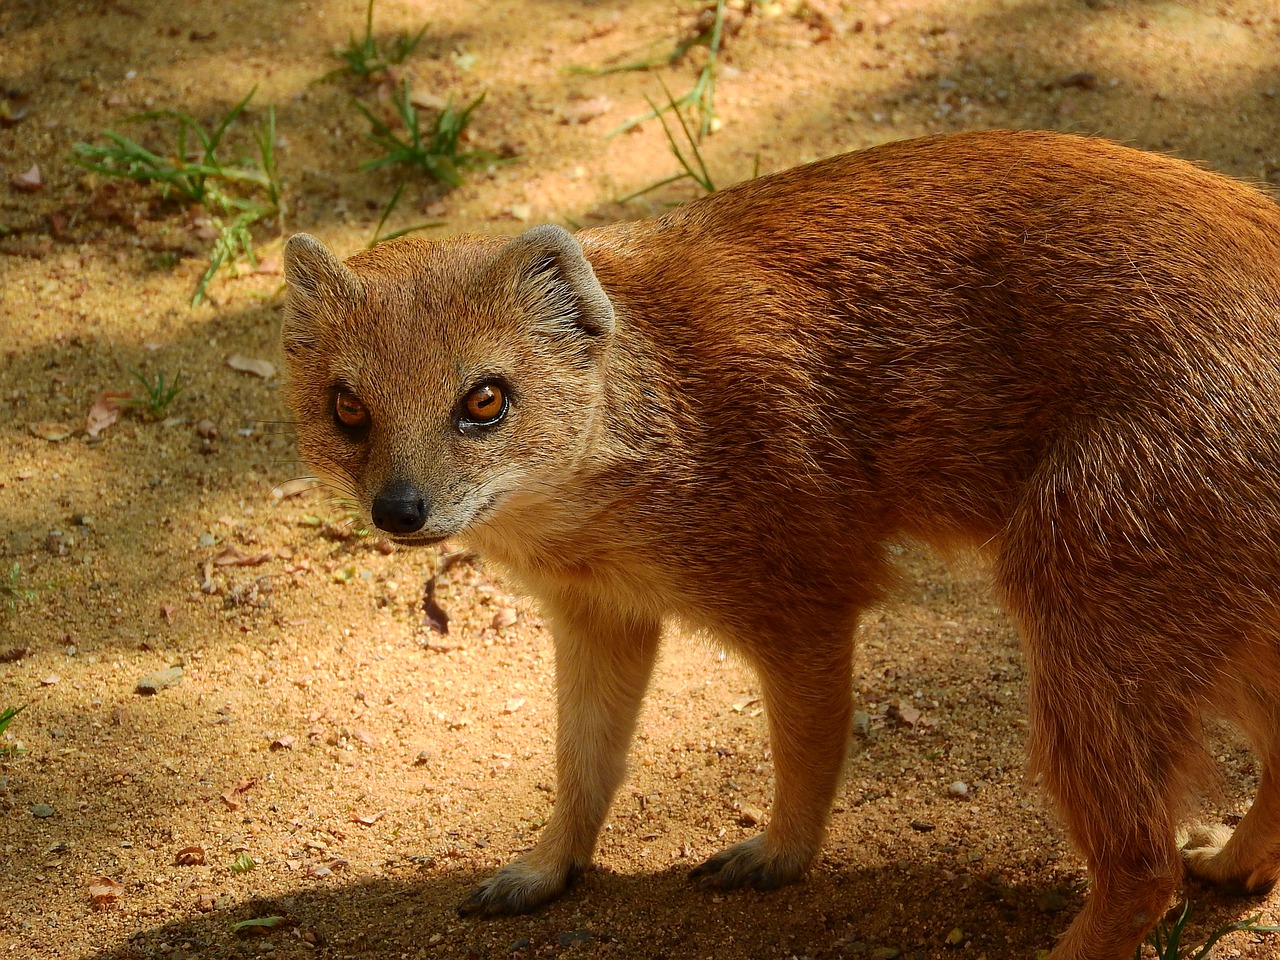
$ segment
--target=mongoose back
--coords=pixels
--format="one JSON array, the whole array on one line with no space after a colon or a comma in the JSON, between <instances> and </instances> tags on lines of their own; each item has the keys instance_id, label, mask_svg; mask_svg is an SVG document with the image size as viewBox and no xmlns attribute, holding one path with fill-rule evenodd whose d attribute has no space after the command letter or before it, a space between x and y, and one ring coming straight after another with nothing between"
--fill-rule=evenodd
<instances>
[{"instance_id":1,"label":"mongoose back","mask_svg":"<svg viewBox=\"0 0 1280 960\"><path fill-rule=\"evenodd\" d=\"M850 736L852 655L859 619L892 582L888 546L903 538L979 548L1022 635L1028 665L1031 767L1052 794L1093 875L1087 903L1052 952L1053 960L1129 960L1188 870L1228 891L1263 892L1280 876L1280 207L1254 189L1187 163L1098 140L1034 132L983 132L889 144L749 181L656 218L577 232L542 225L513 238L396 239L341 262L310 236L293 236L285 250L289 295L283 334L300 449L316 471L394 538L413 544L458 537L502 567L537 598L554 635L558 705L557 803L536 847L479 886L460 909L477 915L528 911L559 895L589 862L615 791L666 620L715 635L756 668L762 688L777 779L770 823L760 835L723 851L692 872L702 886L768 888L800 879L820 845ZM1258 798L1237 828L1194 827L1182 849L1175 838L1189 793L1208 770L1201 720L1210 713L1237 721L1263 761Z\"/></svg>"}]
</instances>

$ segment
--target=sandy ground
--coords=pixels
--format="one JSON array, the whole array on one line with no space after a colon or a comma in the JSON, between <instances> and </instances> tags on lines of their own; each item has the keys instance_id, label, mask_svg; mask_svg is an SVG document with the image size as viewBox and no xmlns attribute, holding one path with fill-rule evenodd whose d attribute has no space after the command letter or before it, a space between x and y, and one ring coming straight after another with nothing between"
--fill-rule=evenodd
<instances>
[{"instance_id":1,"label":"sandy ground","mask_svg":"<svg viewBox=\"0 0 1280 960\"><path fill-rule=\"evenodd\" d=\"M1085 874L1053 813L1023 774L1023 689L1017 638L974 570L952 570L906 548L902 594L867 623L855 688L861 714L827 846L805 884L767 894L702 894L687 884L687 868L768 818L771 764L754 678L704 644L672 636L596 863L569 896L531 917L464 922L453 911L471 885L532 843L552 806L552 662L537 612L468 558L441 564L444 551L407 552L353 533L321 498L276 489L306 472L296 461L276 378L230 368L232 355L279 364L279 221L260 230L261 271L217 278L204 305L187 306L210 244L198 213L156 203L147 188L114 187L67 162L73 144L119 128L163 151L160 122L122 123L141 110L182 109L208 124L257 85L247 122L275 104L286 230L308 229L345 254L367 244L397 177L360 168L375 152L354 98L385 112L388 86L336 76L333 51L364 26L359 1L5 0L0 19L0 708L25 706L0 743L0 956L29 958L404 957L1028 957L1049 946L1081 903ZM737 4L722 55L707 162L718 183L894 138L979 127L1041 127L1106 135L1262 182L1280 180L1280 14L1273 0L870 0L864 3ZM695 80L701 51L664 70L592 76L567 69L617 62L688 36L700 7L681 1L382 0L376 15L380 40L429 26L401 73L428 100L488 98L474 113L469 147L519 159L471 174L452 192L414 178L386 230L431 218L445 231L517 232L525 222L593 223L651 214L695 191L685 182L621 205L617 198L676 171L659 125L605 137L667 85L678 94ZM129 371L182 377L183 390L159 419L130 409L93 439L85 419L101 392L136 388ZM1229 732L1213 735L1224 779L1207 815L1230 822L1246 808L1258 768ZM1280 922L1280 900L1233 903L1194 886L1192 938L1252 913ZM422 623L422 583L442 566L435 595L452 620L445 636ZM1274 937L1234 934L1220 956L1280 957ZM150 697L135 692L139 678L180 664L182 681ZM265 916L283 918L264 932L235 925Z\"/></svg>"}]
</instances>

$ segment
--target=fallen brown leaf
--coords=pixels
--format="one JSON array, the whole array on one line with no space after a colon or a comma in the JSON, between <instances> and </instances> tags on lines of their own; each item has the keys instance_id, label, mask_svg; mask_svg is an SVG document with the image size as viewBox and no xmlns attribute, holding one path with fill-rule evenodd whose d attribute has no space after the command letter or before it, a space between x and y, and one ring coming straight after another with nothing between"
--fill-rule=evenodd
<instances>
[{"instance_id":1,"label":"fallen brown leaf","mask_svg":"<svg viewBox=\"0 0 1280 960\"><path fill-rule=\"evenodd\" d=\"M175 865L202 865L206 863L206 854L204 849L196 844L183 848L175 854Z\"/></svg>"},{"instance_id":2,"label":"fallen brown leaf","mask_svg":"<svg viewBox=\"0 0 1280 960\"><path fill-rule=\"evenodd\" d=\"M85 430L86 434L90 437L97 437L104 430L118 421L121 410L121 401L129 400L132 396L129 392L103 391L94 402L88 413Z\"/></svg>"},{"instance_id":3,"label":"fallen brown leaf","mask_svg":"<svg viewBox=\"0 0 1280 960\"><path fill-rule=\"evenodd\" d=\"M315 863L310 865L305 869L304 873L308 876L315 878L326 877L337 871L345 868L348 864L347 860L340 858L334 858L322 863Z\"/></svg>"},{"instance_id":4,"label":"fallen brown leaf","mask_svg":"<svg viewBox=\"0 0 1280 960\"><path fill-rule=\"evenodd\" d=\"M123 895L124 889L123 885L109 877L99 876L90 881L88 891L90 899L95 908L105 909L117 903Z\"/></svg>"},{"instance_id":5,"label":"fallen brown leaf","mask_svg":"<svg viewBox=\"0 0 1280 960\"><path fill-rule=\"evenodd\" d=\"M380 811L375 813L359 815L355 814L352 815L352 821L368 826L374 824L385 815L386 811Z\"/></svg>"},{"instance_id":6,"label":"fallen brown leaf","mask_svg":"<svg viewBox=\"0 0 1280 960\"><path fill-rule=\"evenodd\" d=\"M239 810L243 804L236 798L249 790L258 783L257 778L247 778L239 781L232 787L219 796L229 809L233 811Z\"/></svg>"},{"instance_id":7,"label":"fallen brown leaf","mask_svg":"<svg viewBox=\"0 0 1280 960\"><path fill-rule=\"evenodd\" d=\"M264 379L269 379L275 376L276 372L275 367L269 360L251 358L237 353L230 356L227 361L228 366L235 370L252 374Z\"/></svg>"},{"instance_id":8,"label":"fallen brown leaf","mask_svg":"<svg viewBox=\"0 0 1280 960\"><path fill-rule=\"evenodd\" d=\"M232 546L227 546L212 559L215 566L257 566L268 561L273 558L273 552L269 550L256 554L245 554Z\"/></svg>"}]
</instances>

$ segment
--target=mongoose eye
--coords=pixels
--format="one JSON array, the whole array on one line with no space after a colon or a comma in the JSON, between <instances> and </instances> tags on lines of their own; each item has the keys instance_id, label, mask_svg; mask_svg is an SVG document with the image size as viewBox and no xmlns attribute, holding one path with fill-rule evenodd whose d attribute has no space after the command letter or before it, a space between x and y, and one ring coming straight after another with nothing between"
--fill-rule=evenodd
<instances>
[{"instance_id":1,"label":"mongoose eye","mask_svg":"<svg viewBox=\"0 0 1280 960\"><path fill-rule=\"evenodd\" d=\"M350 430L364 428L369 422L369 412L366 406L352 394L344 390L339 390L334 401L334 417L339 425Z\"/></svg>"},{"instance_id":2,"label":"mongoose eye","mask_svg":"<svg viewBox=\"0 0 1280 960\"><path fill-rule=\"evenodd\" d=\"M472 389L466 396L463 402L464 418L469 424L479 426L493 426L503 418L507 410L508 402L507 392L502 384L494 381L485 381Z\"/></svg>"}]
</instances>

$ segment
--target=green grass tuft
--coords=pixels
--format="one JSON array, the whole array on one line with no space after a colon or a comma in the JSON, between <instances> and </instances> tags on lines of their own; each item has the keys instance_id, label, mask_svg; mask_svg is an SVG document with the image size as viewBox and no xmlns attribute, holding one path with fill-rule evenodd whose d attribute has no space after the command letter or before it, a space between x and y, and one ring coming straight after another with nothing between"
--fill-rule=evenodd
<instances>
[{"instance_id":1,"label":"green grass tuft","mask_svg":"<svg viewBox=\"0 0 1280 960\"><path fill-rule=\"evenodd\" d=\"M0 735L3 735L10 723L25 707L9 707L0 712Z\"/></svg>"},{"instance_id":2,"label":"green grass tuft","mask_svg":"<svg viewBox=\"0 0 1280 960\"><path fill-rule=\"evenodd\" d=\"M600 74L629 70L645 70L677 64L693 47L704 46L707 50L707 57L692 87L678 97L668 95L666 104L656 105L650 102L650 112L629 120L606 135L610 137L623 133L670 110L693 109L697 114L697 136L699 141L711 132L716 119L714 101L719 58L723 37L725 2L717 0L710 24L703 30L681 41L667 54L595 71Z\"/></svg>"},{"instance_id":3,"label":"green grass tuft","mask_svg":"<svg viewBox=\"0 0 1280 960\"><path fill-rule=\"evenodd\" d=\"M356 106L371 123L369 137L383 149L383 154L364 163L363 170L374 170L392 166L423 172L431 179L448 187L458 187L462 181L462 169L495 162L496 156L486 151L462 151L461 138L469 123L473 112L484 102L485 94L481 95L460 111L450 101L427 129L423 128L417 107L412 103L408 81L404 82L393 99L395 110L403 125L403 135L378 117L363 104L357 102Z\"/></svg>"},{"instance_id":4,"label":"green grass tuft","mask_svg":"<svg viewBox=\"0 0 1280 960\"><path fill-rule=\"evenodd\" d=\"M181 373L176 374L171 381L167 381L163 371L158 373L153 381L138 371L131 368L128 371L143 388L143 395L129 400L128 404L142 409L154 419L162 419L170 405L183 388Z\"/></svg>"},{"instance_id":5,"label":"green grass tuft","mask_svg":"<svg viewBox=\"0 0 1280 960\"><path fill-rule=\"evenodd\" d=\"M151 112L127 118L126 122L163 119L176 125L174 147L162 155L117 132L103 131L107 144L75 143L71 161L103 175L153 185L163 198L191 206L202 206L219 232L211 250L209 266L198 282L192 300L193 307L203 301L209 284L222 265L245 259L256 265L251 226L281 214L281 187L274 150L275 136L275 107L268 107L265 119L252 130L259 156L230 163L219 155L225 136L239 118L256 92L256 86L209 130L189 114L173 110Z\"/></svg>"},{"instance_id":6,"label":"green grass tuft","mask_svg":"<svg viewBox=\"0 0 1280 960\"><path fill-rule=\"evenodd\" d=\"M1213 932L1205 942L1197 946L1182 947L1183 933L1193 911L1193 904L1188 900L1183 906L1178 918L1170 924L1163 918L1148 935L1145 942L1155 949L1158 960L1205 960L1221 939L1234 932L1280 932L1280 927L1260 925L1260 915L1224 925ZM1142 952L1140 947L1135 953L1135 960L1140 960Z\"/></svg>"},{"instance_id":7,"label":"green grass tuft","mask_svg":"<svg viewBox=\"0 0 1280 960\"><path fill-rule=\"evenodd\" d=\"M427 30L425 25L412 37L403 31L396 37L391 50L383 53L373 33L373 16L375 0L368 0L364 37L358 41L354 36L350 37L347 48L333 51L346 65L327 76L348 73L362 80L404 63L420 44Z\"/></svg>"}]
</instances>

